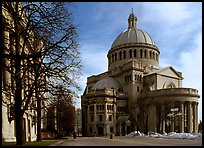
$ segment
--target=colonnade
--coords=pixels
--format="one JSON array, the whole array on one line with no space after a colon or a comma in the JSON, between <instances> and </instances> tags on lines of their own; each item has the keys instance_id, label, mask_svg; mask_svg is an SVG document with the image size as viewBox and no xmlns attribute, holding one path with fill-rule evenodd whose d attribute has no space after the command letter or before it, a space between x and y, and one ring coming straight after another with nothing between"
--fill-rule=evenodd
<instances>
[{"instance_id":1,"label":"colonnade","mask_svg":"<svg viewBox=\"0 0 204 148\"><path fill-rule=\"evenodd\" d=\"M116 61L124 59L132 58L132 57L136 58L140 58L149 59L156 60L158 63L158 58L159 54L155 51L154 52L151 48L150 50L148 49L128 49L130 50L125 50L117 52L113 52L113 53L108 55L109 64L110 64Z\"/></svg>"},{"instance_id":2,"label":"colonnade","mask_svg":"<svg viewBox=\"0 0 204 148\"><path fill-rule=\"evenodd\" d=\"M168 122L167 117L165 117L165 120L161 120L163 119L161 113L166 111L167 108L164 107L164 104L161 104L157 105L156 109L157 111L157 115L155 116L157 121L155 127L157 128L157 132L167 132L175 131L183 133L197 133L198 131L198 102L184 101L177 101L179 102L175 102L174 107L180 109L177 111L181 113L182 114L174 117L172 117L172 121L170 123L170 131L166 130L167 126L165 126ZM177 121L178 126L177 128L175 127L176 123Z\"/></svg>"}]
</instances>

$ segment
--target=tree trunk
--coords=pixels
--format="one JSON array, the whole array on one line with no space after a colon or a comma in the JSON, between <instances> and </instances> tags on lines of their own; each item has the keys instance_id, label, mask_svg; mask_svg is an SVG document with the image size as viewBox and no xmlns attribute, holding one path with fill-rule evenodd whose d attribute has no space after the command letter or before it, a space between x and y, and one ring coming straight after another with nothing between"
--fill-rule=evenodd
<instances>
[{"instance_id":1,"label":"tree trunk","mask_svg":"<svg viewBox=\"0 0 204 148\"><path fill-rule=\"evenodd\" d=\"M23 145L25 142L25 125L23 125L23 115L22 114L18 112L18 116L15 116L16 126L16 145Z\"/></svg>"},{"instance_id":2,"label":"tree trunk","mask_svg":"<svg viewBox=\"0 0 204 148\"><path fill-rule=\"evenodd\" d=\"M22 102L22 81L20 75L20 62L21 64L20 60L16 59L16 64L15 68L16 72L15 71L16 79L16 83L15 100L15 113L16 129L16 145L23 145L25 142L25 126L23 122L23 113L21 108Z\"/></svg>"}]
</instances>

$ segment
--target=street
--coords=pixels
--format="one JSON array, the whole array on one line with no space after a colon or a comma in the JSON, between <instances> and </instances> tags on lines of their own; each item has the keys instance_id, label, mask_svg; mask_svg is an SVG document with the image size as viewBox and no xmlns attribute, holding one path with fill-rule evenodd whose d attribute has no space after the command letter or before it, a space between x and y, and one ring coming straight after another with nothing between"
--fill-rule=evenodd
<instances>
[{"instance_id":1,"label":"street","mask_svg":"<svg viewBox=\"0 0 204 148\"><path fill-rule=\"evenodd\" d=\"M57 146L202 146L202 139L191 140L183 139L166 139L162 138L146 137L139 137L141 136L135 137L127 137L123 136L121 137L117 136L113 139L110 139L110 137L77 137L77 139L75 141L72 137L68 137L68 139L66 139L60 142Z\"/></svg>"}]
</instances>

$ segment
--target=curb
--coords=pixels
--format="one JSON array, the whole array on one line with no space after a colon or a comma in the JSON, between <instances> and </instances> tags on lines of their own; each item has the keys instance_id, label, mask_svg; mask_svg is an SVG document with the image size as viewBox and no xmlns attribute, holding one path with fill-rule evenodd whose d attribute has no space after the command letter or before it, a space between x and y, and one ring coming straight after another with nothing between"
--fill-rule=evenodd
<instances>
[{"instance_id":1,"label":"curb","mask_svg":"<svg viewBox=\"0 0 204 148\"><path fill-rule=\"evenodd\" d=\"M59 145L63 143L63 140L59 140L61 141L58 141L55 143L49 146L55 146Z\"/></svg>"}]
</instances>

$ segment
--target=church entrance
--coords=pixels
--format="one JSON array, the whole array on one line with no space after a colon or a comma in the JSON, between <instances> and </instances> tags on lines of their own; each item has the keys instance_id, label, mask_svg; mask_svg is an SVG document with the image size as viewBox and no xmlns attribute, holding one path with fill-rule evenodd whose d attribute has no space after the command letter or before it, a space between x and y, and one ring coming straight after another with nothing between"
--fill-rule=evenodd
<instances>
[{"instance_id":1,"label":"church entrance","mask_svg":"<svg viewBox=\"0 0 204 148\"><path fill-rule=\"evenodd\" d=\"M103 136L104 135L103 131L103 127L98 127L98 136Z\"/></svg>"}]
</instances>

